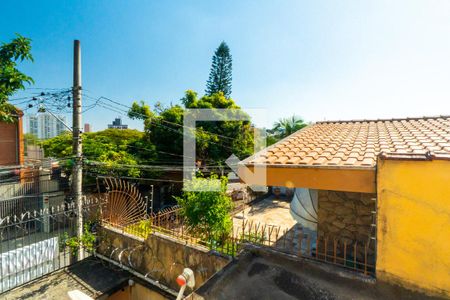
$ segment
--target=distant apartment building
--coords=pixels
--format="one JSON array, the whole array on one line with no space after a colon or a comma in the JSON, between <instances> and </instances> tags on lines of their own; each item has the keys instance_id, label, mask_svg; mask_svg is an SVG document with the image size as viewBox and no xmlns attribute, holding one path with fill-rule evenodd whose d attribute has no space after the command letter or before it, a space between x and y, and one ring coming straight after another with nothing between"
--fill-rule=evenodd
<instances>
[{"instance_id":1,"label":"distant apartment building","mask_svg":"<svg viewBox=\"0 0 450 300\"><path fill-rule=\"evenodd\" d=\"M115 118L115 120L111 123L113 124L108 124L108 128L111 129L111 128L114 129L128 129L128 125L122 124L122 122L121 118Z\"/></svg>"},{"instance_id":2,"label":"distant apartment building","mask_svg":"<svg viewBox=\"0 0 450 300\"><path fill-rule=\"evenodd\" d=\"M66 116L58 115L56 119L54 116L49 113L39 113L34 115L27 115L27 132L32 134L36 136L40 139L47 139L52 138L60 134L66 130L65 126L64 126L63 122L66 123Z\"/></svg>"},{"instance_id":3,"label":"distant apartment building","mask_svg":"<svg viewBox=\"0 0 450 300\"><path fill-rule=\"evenodd\" d=\"M84 133L87 133L92 132L92 128L91 124L87 123L85 123L84 126Z\"/></svg>"}]
</instances>

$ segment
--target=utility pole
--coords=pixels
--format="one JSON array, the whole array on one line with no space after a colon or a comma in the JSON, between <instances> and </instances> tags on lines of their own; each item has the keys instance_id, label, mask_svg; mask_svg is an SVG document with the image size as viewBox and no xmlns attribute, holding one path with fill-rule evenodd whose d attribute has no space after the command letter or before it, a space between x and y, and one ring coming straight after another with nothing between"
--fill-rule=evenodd
<instances>
[{"instance_id":1,"label":"utility pole","mask_svg":"<svg viewBox=\"0 0 450 300\"><path fill-rule=\"evenodd\" d=\"M74 40L74 54L73 77L73 149L74 161L72 179L72 191L77 210L77 236L79 241L81 241L83 230L82 199L82 151L81 128L81 110L82 106L81 91L81 57L80 40ZM78 251L78 260L84 259L84 253L80 244Z\"/></svg>"}]
</instances>

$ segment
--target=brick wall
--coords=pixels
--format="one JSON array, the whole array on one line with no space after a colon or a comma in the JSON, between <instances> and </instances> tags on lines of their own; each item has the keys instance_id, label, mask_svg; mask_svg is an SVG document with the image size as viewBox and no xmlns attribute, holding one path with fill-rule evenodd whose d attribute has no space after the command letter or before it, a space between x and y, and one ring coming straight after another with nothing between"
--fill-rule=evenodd
<instances>
[{"instance_id":1,"label":"brick wall","mask_svg":"<svg viewBox=\"0 0 450 300\"><path fill-rule=\"evenodd\" d=\"M22 118L22 114L21 114L18 121L14 123L8 123L0 122L0 165L17 165L23 163L23 141Z\"/></svg>"}]
</instances>

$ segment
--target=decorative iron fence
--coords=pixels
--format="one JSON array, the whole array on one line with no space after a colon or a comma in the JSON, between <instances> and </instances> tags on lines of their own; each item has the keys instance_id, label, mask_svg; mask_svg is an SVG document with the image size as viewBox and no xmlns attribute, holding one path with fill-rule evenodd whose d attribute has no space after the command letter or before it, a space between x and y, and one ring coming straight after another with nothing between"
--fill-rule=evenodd
<instances>
[{"instance_id":1,"label":"decorative iron fence","mask_svg":"<svg viewBox=\"0 0 450 300\"><path fill-rule=\"evenodd\" d=\"M282 228L244 220L242 226L237 231L241 230L238 240L245 240L251 243L270 247L283 252L294 255L337 265L368 275L375 275L375 258L373 250L370 248L368 243L360 243L346 239L341 239L328 236L317 235L312 232L305 232L298 224L290 228Z\"/></svg>"},{"instance_id":2,"label":"decorative iron fence","mask_svg":"<svg viewBox=\"0 0 450 300\"><path fill-rule=\"evenodd\" d=\"M362 243L325 236L318 236L305 231L298 225L291 228L286 228L243 220L241 224L237 224L229 235L221 238L213 238L208 236L196 234L185 225L184 220L180 213L180 208L176 207L160 213L152 215L149 219L143 220L132 225L120 228L125 232L145 239L150 234L157 232L181 240L185 243L199 245L229 256L236 256L244 243L249 243L269 247L274 250L301 257L337 265L354 271L373 276L375 272L375 257L373 251L367 243Z\"/></svg>"},{"instance_id":3,"label":"decorative iron fence","mask_svg":"<svg viewBox=\"0 0 450 300\"><path fill-rule=\"evenodd\" d=\"M153 226L165 228L175 228L180 227L183 221L183 217L181 215L181 210L179 206L172 206L174 207L167 208L160 211L159 212L150 214L150 219L152 223Z\"/></svg>"}]
</instances>

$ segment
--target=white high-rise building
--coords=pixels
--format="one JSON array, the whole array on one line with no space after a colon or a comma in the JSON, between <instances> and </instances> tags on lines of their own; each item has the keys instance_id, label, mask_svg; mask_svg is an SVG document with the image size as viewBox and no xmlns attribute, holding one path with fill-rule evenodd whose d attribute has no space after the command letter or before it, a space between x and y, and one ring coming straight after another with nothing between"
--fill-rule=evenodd
<instances>
[{"instance_id":1,"label":"white high-rise building","mask_svg":"<svg viewBox=\"0 0 450 300\"><path fill-rule=\"evenodd\" d=\"M27 132L35 135L40 139L48 139L56 136L67 130L62 122L66 123L66 117L61 115L56 115L60 120L56 118L49 113L40 113L33 115L27 115Z\"/></svg>"}]
</instances>

